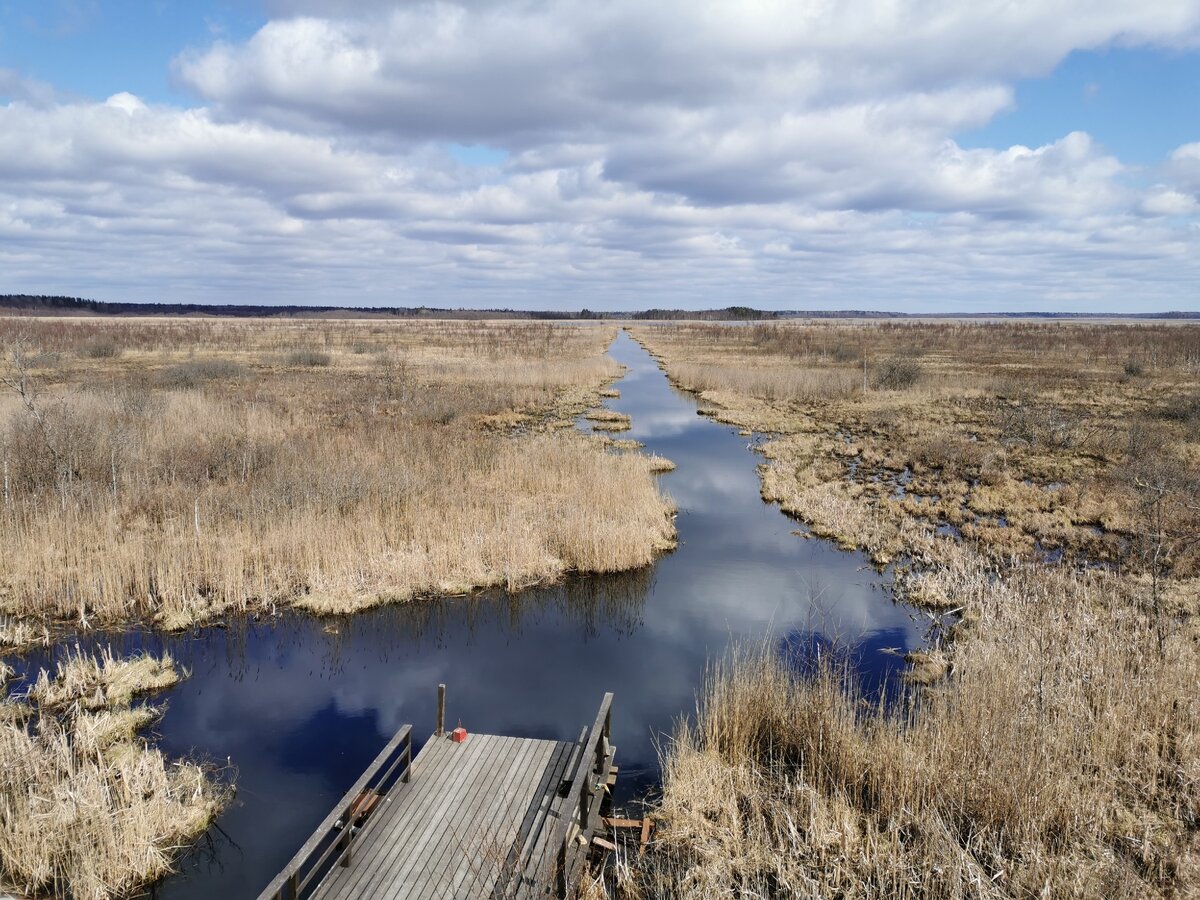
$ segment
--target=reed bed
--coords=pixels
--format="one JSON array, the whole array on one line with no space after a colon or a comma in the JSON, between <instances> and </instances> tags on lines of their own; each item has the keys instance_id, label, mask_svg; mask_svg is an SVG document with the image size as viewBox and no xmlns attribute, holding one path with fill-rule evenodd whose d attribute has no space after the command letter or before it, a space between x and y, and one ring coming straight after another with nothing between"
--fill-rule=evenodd
<instances>
[{"instance_id":1,"label":"reed bed","mask_svg":"<svg viewBox=\"0 0 1200 900\"><path fill-rule=\"evenodd\" d=\"M635 332L679 384L703 387L707 414L742 427L776 432L763 448L763 495L807 522L811 531L894 567L898 596L951 618L928 648L909 654L910 670L893 703L865 698L839 656L788 662L773 651L749 650L713 668L695 722L684 724L665 754L658 851L623 866L620 890L629 897L685 896L954 898L1189 897L1200 889L1200 507L1200 431L1190 411L1200 383L1200 329L1178 325L796 324L761 327L638 328ZM786 372L789 365L858 374L853 392L767 390L759 380L728 377L738 370Z\"/></svg>"},{"instance_id":2,"label":"reed bed","mask_svg":"<svg viewBox=\"0 0 1200 900\"><path fill-rule=\"evenodd\" d=\"M614 572L642 566L674 543L670 501L660 493L647 457L616 454L570 431L572 419L597 403L599 389L621 371L604 353L612 329L483 323L340 323L165 321L108 322L0 320L8 339L7 394L0 409L0 455L3 459L0 534L8 551L0 562L0 609L32 635L32 622L68 620L87 625L149 618L174 629L230 613L255 613L292 605L322 613L349 612L379 603L498 586L514 590L573 572ZM84 351L103 336L122 352L99 358Z\"/></svg>"},{"instance_id":3,"label":"reed bed","mask_svg":"<svg viewBox=\"0 0 1200 900\"><path fill-rule=\"evenodd\" d=\"M179 677L171 660L146 657L120 659L105 650L96 659L76 651L66 656L53 675L43 670L25 697L6 696L0 703L0 874L5 889L27 896L51 896L95 900L126 896L170 871L176 854L205 831L228 796L211 768L168 759L137 735L160 715L158 708L131 705L134 699L172 683Z\"/></svg>"},{"instance_id":4,"label":"reed bed","mask_svg":"<svg viewBox=\"0 0 1200 900\"><path fill-rule=\"evenodd\" d=\"M713 668L695 724L682 726L666 755L657 852L624 878L626 896L855 897L985 898L1166 897L1189 896L1200 880L1200 701L1194 689L1200 670L1195 632L1177 632L1161 652L1140 607L1111 576L1022 571L997 584L977 575L974 637L956 648L950 674L894 711L865 699L837 657L821 657L796 670L765 649L743 653Z\"/></svg>"}]
</instances>

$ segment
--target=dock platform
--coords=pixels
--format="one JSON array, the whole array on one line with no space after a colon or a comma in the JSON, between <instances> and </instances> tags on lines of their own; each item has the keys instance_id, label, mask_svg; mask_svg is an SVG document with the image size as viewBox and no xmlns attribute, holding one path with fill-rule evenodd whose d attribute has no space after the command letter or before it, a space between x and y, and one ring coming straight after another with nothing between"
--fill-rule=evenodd
<instances>
[{"instance_id":1,"label":"dock platform","mask_svg":"<svg viewBox=\"0 0 1200 900\"><path fill-rule=\"evenodd\" d=\"M605 827L600 808L616 779L615 748L610 742L612 694L606 694L591 728L584 728L577 742L472 734L459 744L439 728L413 760L410 726L401 729L286 867L261 894L258 900L450 900L454 898L500 898L565 897L575 885L596 839Z\"/></svg>"}]
</instances>

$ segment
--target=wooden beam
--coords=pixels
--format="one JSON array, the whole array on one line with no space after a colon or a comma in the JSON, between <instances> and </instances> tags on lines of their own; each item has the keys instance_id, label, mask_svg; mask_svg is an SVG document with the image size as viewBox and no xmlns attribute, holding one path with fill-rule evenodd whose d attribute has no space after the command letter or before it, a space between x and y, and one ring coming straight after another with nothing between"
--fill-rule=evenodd
<instances>
[{"instance_id":1,"label":"wooden beam","mask_svg":"<svg viewBox=\"0 0 1200 900\"><path fill-rule=\"evenodd\" d=\"M446 685L443 683L438 683L438 690L437 714L435 735L439 737L444 734L444 721L445 705Z\"/></svg>"}]
</instances>

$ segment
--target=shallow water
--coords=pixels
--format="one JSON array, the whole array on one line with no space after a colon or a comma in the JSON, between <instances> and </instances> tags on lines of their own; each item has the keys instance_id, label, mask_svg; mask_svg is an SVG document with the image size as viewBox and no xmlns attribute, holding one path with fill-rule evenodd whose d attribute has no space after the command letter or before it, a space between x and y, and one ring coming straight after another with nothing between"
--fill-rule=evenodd
<instances>
[{"instance_id":1,"label":"shallow water","mask_svg":"<svg viewBox=\"0 0 1200 900\"><path fill-rule=\"evenodd\" d=\"M320 621L298 615L184 636L141 634L90 637L89 642L170 652L193 673L166 696L170 707L157 729L166 753L230 760L237 770L238 797L201 848L184 860L183 871L156 888L160 898L253 898L285 863L400 725L412 722L418 742L433 729L437 683L447 683L447 724L462 723L469 731L574 740L591 719L604 691L615 692L613 729L621 775L617 803L642 795L657 782L656 747L680 717L693 711L706 664L735 640L770 641L784 652L799 652L834 637L858 642L854 655L869 689L895 668L897 657L881 651L921 644L921 626L908 609L891 601L886 582L863 556L795 536L798 524L761 500L751 439L696 414L696 400L671 388L651 357L623 332L609 352L629 369L609 407L632 416L633 429L615 437L631 437L678 464L661 482L678 504L679 549L646 570L625 575L575 578L555 588L383 608L346 619Z\"/></svg>"}]
</instances>

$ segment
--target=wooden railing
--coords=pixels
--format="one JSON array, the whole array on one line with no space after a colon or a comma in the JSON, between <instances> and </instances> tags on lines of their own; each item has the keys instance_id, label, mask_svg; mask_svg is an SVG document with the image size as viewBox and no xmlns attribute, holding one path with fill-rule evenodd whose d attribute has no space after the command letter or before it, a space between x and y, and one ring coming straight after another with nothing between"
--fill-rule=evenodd
<instances>
[{"instance_id":1,"label":"wooden railing","mask_svg":"<svg viewBox=\"0 0 1200 900\"><path fill-rule=\"evenodd\" d=\"M574 810L573 815L564 815L558 824L553 846L556 851L554 880L559 897L566 897L578 864L586 855L586 846L599 824L601 803L608 779L614 751L611 741L611 713L613 693L605 693L594 724L580 745L563 810ZM578 852L573 852L573 847L581 836L583 840Z\"/></svg>"},{"instance_id":2,"label":"wooden railing","mask_svg":"<svg viewBox=\"0 0 1200 900\"><path fill-rule=\"evenodd\" d=\"M410 781L412 765L411 726L406 725L399 730L282 871L259 896L258 900L299 900L310 895L309 889L316 886L322 877L335 866L349 864L358 830L352 820L353 811L359 806L359 801L368 791L378 795L378 803L382 803L397 783Z\"/></svg>"}]
</instances>

